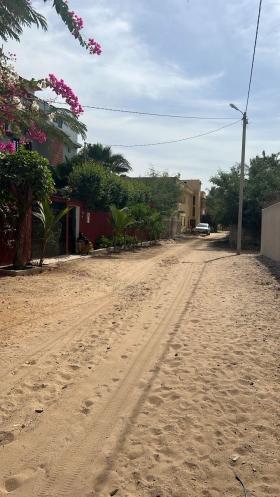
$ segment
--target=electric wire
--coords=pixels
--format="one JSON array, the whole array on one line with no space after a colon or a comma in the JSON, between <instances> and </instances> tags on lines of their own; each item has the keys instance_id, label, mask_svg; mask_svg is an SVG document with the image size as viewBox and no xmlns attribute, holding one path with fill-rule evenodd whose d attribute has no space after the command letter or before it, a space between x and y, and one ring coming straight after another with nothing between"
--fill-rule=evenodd
<instances>
[{"instance_id":1,"label":"electric wire","mask_svg":"<svg viewBox=\"0 0 280 497\"><path fill-rule=\"evenodd\" d=\"M161 117L181 119L205 120L233 120L236 119L231 117L197 116L191 116L172 114L151 113L149 112L130 110L102 107L101 106L85 105L81 104L84 109L92 109L105 111L112 112L129 114L140 115L144 115L155 117ZM55 104L64 105L68 105L63 102L55 102Z\"/></svg>"},{"instance_id":2,"label":"electric wire","mask_svg":"<svg viewBox=\"0 0 280 497\"><path fill-rule=\"evenodd\" d=\"M254 66L256 49L258 36L259 29L260 19L262 4L262 0L260 0L259 4L258 17L257 21L255 38L254 45L252 60L250 75L249 82L247 97L246 104L245 112L247 113L248 105L250 96L252 80Z\"/></svg>"},{"instance_id":3,"label":"electric wire","mask_svg":"<svg viewBox=\"0 0 280 497\"><path fill-rule=\"evenodd\" d=\"M140 147L144 147L162 145L175 143L182 142L190 140L195 139L208 135L215 133L223 129L227 128L236 124L240 122L242 120L240 119L239 119L234 122L215 129L196 135L191 136L179 139L166 141L152 143L140 144L127 145L121 144L113 144L110 146L115 147L129 148Z\"/></svg>"}]
</instances>

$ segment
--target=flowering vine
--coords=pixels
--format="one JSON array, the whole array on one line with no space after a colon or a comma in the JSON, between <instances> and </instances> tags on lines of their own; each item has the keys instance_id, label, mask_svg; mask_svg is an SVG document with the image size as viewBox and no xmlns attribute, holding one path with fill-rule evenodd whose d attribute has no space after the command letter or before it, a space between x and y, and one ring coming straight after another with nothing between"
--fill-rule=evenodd
<instances>
[{"instance_id":1,"label":"flowering vine","mask_svg":"<svg viewBox=\"0 0 280 497\"><path fill-rule=\"evenodd\" d=\"M0 154L3 153L13 153L17 150L16 149L14 142L10 141L8 143L0 142Z\"/></svg>"},{"instance_id":2,"label":"flowering vine","mask_svg":"<svg viewBox=\"0 0 280 497\"><path fill-rule=\"evenodd\" d=\"M46 78L46 82L54 91L58 95L62 96L66 101L74 115L79 116L84 110L79 102L78 98L74 93L72 89L65 83L63 79L58 80L54 74L49 74L48 78Z\"/></svg>"},{"instance_id":3,"label":"flowering vine","mask_svg":"<svg viewBox=\"0 0 280 497\"><path fill-rule=\"evenodd\" d=\"M69 138L62 128L56 128L56 121L61 120L71 129L85 138L86 134L86 128L84 124L78 121L78 117L84 111L77 97L71 88L62 79L58 79L54 74L40 80L27 80L19 76L16 72L13 65L14 59L14 55L6 55L0 50L0 124L1 154L14 151L13 139L21 143L28 143L32 140L40 143L44 143L48 137L55 137L67 143ZM54 105L46 103L35 97L35 92L44 88L50 88L58 95L62 96L70 107L71 113L65 109L58 109Z\"/></svg>"},{"instance_id":4,"label":"flowering vine","mask_svg":"<svg viewBox=\"0 0 280 497\"><path fill-rule=\"evenodd\" d=\"M36 127L35 123L31 123L30 127L27 132L27 138L29 138L31 140L37 141L41 144L46 142L47 138L47 136L45 132L41 130Z\"/></svg>"},{"instance_id":5,"label":"flowering vine","mask_svg":"<svg viewBox=\"0 0 280 497\"><path fill-rule=\"evenodd\" d=\"M89 38L88 43L88 47L90 54L94 54L101 55L102 52L101 45L92 38Z\"/></svg>"}]
</instances>

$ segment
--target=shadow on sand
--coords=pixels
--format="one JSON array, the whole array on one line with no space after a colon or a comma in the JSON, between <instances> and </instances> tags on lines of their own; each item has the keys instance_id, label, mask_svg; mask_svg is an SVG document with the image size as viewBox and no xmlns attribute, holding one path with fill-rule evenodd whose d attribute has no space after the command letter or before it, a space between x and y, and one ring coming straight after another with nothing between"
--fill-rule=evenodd
<instances>
[{"instance_id":1,"label":"shadow on sand","mask_svg":"<svg viewBox=\"0 0 280 497\"><path fill-rule=\"evenodd\" d=\"M259 255L255 257L260 266L264 267L268 271L278 284L280 283L280 262L278 262L261 255Z\"/></svg>"}]
</instances>

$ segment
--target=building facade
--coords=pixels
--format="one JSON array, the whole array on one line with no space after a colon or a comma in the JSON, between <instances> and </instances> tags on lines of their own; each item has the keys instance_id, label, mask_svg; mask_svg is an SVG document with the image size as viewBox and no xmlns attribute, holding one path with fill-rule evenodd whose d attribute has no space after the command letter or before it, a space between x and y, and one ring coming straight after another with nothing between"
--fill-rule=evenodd
<instances>
[{"instance_id":1,"label":"building facade","mask_svg":"<svg viewBox=\"0 0 280 497\"><path fill-rule=\"evenodd\" d=\"M197 179L192 179L188 180L181 180L182 190L181 202L180 202L178 207L179 215L179 228L181 233L185 232L195 227L199 223L201 219L203 202L203 192L201 192L201 181Z\"/></svg>"}]
</instances>

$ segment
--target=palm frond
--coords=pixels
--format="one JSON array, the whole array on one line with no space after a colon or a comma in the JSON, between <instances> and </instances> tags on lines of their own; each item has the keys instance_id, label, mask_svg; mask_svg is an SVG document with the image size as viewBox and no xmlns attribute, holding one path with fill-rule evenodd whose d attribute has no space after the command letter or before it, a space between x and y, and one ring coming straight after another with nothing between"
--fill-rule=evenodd
<instances>
[{"instance_id":1,"label":"palm frond","mask_svg":"<svg viewBox=\"0 0 280 497\"><path fill-rule=\"evenodd\" d=\"M10 0L1 0L0 5L0 38L6 41L10 38L14 39L18 42L24 26L30 27L34 25L47 31L47 22L45 18L33 8L28 0L18 0L14 1Z\"/></svg>"}]
</instances>

